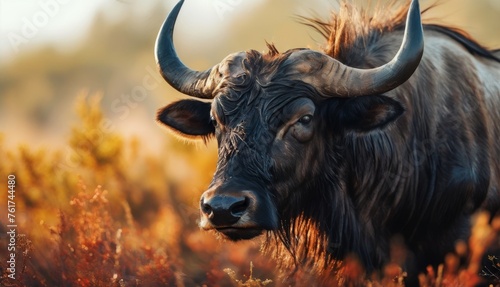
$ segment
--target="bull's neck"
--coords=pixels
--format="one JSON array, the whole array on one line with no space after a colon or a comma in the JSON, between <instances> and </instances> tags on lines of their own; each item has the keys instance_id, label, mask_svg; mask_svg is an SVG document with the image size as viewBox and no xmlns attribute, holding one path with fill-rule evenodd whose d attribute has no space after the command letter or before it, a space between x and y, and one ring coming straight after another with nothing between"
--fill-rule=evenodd
<instances>
[{"instance_id":1,"label":"bull's neck","mask_svg":"<svg viewBox=\"0 0 500 287\"><path fill-rule=\"evenodd\" d=\"M298 244L303 244L307 246L291 246L298 250L302 250L306 247L316 249L309 253L324 254L326 261L343 260L352 255L361 261L367 272L371 272L376 266L380 266L384 261L383 255L385 250L378 250L373 246L380 246L380 231L375 229L368 223L369 219L360 217L349 193L347 182L341 180L347 178L346 169L338 165L338 169L325 171L321 174L311 178L300 187L294 194L306 195L299 198L295 198L290 201L299 202L303 209L292 210L287 208L285 209L295 221L286 223L289 233L290 239L297 238ZM301 240L301 238L310 237L312 227L317 230L321 241L325 241L322 246L314 245L308 245L307 239ZM294 254L298 262L307 262L307 258L301 258L301 253ZM289 218L285 214L282 218Z\"/></svg>"}]
</instances>

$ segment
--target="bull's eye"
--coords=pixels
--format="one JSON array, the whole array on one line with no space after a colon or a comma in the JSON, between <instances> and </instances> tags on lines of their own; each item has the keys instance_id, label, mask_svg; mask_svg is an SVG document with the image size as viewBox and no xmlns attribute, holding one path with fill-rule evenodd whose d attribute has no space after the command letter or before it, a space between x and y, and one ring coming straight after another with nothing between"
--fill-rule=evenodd
<instances>
[{"instance_id":1,"label":"bull's eye","mask_svg":"<svg viewBox=\"0 0 500 287\"><path fill-rule=\"evenodd\" d=\"M312 120L313 117L310 115L306 115L302 117L297 121L300 123L305 125L309 124Z\"/></svg>"},{"instance_id":2,"label":"bull's eye","mask_svg":"<svg viewBox=\"0 0 500 287\"><path fill-rule=\"evenodd\" d=\"M210 116L210 120L214 127L216 127L218 124L215 118L213 117L215 116Z\"/></svg>"}]
</instances>

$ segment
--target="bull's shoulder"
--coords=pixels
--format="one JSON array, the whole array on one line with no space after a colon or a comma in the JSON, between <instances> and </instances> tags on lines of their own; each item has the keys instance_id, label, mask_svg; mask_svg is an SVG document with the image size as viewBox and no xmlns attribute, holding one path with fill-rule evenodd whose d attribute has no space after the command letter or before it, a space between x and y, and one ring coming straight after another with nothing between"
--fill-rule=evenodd
<instances>
[{"instance_id":1,"label":"bull's shoulder","mask_svg":"<svg viewBox=\"0 0 500 287\"><path fill-rule=\"evenodd\" d=\"M489 50L473 38L466 32L462 30L445 26L430 24L426 24L423 28L427 31L435 31L439 37L446 37L459 44L469 52L470 54L485 58L493 61L500 62L500 50L493 51Z\"/></svg>"}]
</instances>

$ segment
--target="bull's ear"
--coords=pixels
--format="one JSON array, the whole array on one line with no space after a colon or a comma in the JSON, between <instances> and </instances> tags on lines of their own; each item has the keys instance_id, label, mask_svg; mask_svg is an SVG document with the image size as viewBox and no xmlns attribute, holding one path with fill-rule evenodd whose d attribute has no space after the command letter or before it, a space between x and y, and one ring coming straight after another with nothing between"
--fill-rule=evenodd
<instances>
[{"instance_id":1,"label":"bull's ear","mask_svg":"<svg viewBox=\"0 0 500 287\"><path fill-rule=\"evenodd\" d=\"M193 100L182 100L173 103L159 110L157 114L157 121L169 128L176 133L184 137L191 138L196 138L200 137L205 139L214 134L215 129L210 119L210 113L211 105L210 103Z\"/></svg>"},{"instance_id":2,"label":"bull's ear","mask_svg":"<svg viewBox=\"0 0 500 287\"><path fill-rule=\"evenodd\" d=\"M385 127L389 123L397 119L404 111L404 109L400 102L386 96L380 95L372 95L370 96L363 96L346 99L340 110L340 123L344 128L364 132Z\"/></svg>"}]
</instances>

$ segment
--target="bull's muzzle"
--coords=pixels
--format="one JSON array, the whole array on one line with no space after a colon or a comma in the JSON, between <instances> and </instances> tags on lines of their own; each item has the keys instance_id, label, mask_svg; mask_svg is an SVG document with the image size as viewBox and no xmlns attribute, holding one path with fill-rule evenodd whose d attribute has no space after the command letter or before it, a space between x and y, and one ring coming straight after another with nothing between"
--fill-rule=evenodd
<instances>
[{"instance_id":1,"label":"bull's muzzle","mask_svg":"<svg viewBox=\"0 0 500 287\"><path fill-rule=\"evenodd\" d=\"M265 230L274 229L276 224L275 216L270 216L270 206L268 201L262 199L255 191L235 186L225 185L210 188L202 196L200 202L200 208L201 214L200 227L206 230L215 230L232 240L250 239L259 235Z\"/></svg>"},{"instance_id":2,"label":"bull's muzzle","mask_svg":"<svg viewBox=\"0 0 500 287\"><path fill-rule=\"evenodd\" d=\"M249 206L250 202L250 198L243 196L234 196L220 195L212 197L208 201L202 198L201 205L201 210L203 214L207 217L214 226L219 227L231 226L239 221L246 211Z\"/></svg>"}]
</instances>

